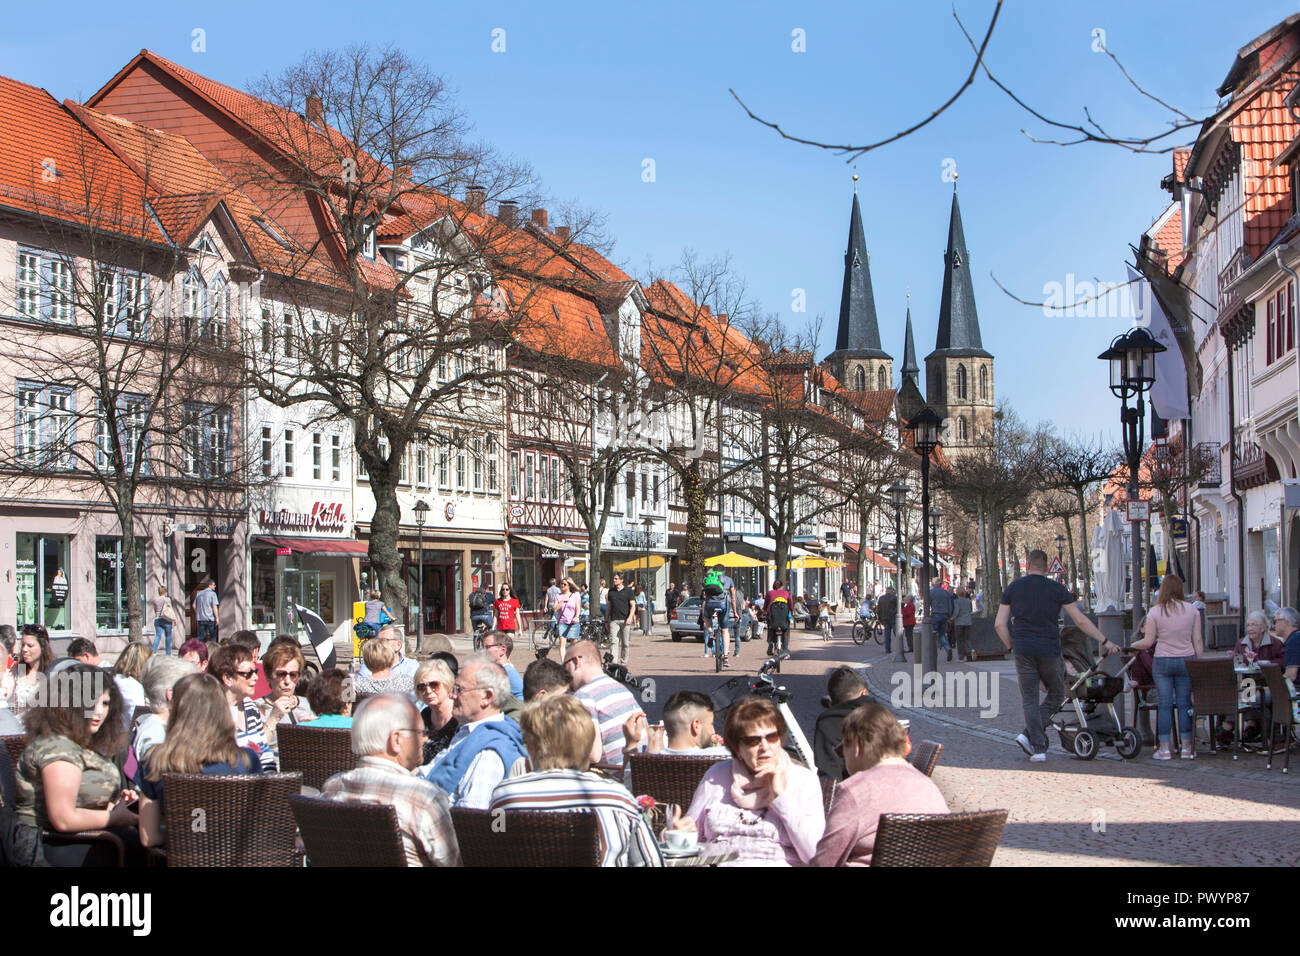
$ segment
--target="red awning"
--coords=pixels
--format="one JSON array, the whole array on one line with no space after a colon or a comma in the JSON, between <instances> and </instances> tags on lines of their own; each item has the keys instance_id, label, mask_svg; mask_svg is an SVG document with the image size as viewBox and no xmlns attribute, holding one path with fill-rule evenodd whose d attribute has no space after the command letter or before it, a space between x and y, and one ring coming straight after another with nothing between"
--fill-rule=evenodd
<instances>
[{"instance_id":1,"label":"red awning","mask_svg":"<svg viewBox=\"0 0 1300 956\"><path fill-rule=\"evenodd\" d=\"M368 543L359 541L342 539L296 538L256 536L255 541L281 549L287 549L296 554L338 554L362 556L368 554Z\"/></svg>"}]
</instances>

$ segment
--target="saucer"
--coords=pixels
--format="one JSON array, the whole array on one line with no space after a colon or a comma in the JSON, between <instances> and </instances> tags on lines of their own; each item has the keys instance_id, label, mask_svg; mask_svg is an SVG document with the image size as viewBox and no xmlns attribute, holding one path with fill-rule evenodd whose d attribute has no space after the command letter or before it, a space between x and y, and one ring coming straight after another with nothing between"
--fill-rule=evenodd
<instances>
[{"instance_id":1,"label":"saucer","mask_svg":"<svg viewBox=\"0 0 1300 956\"><path fill-rule=\"evenodd\" d=\"M689 848L676 849L664 844L660 844L660 848L662 855L666 858L683 858L695 856L700 853L700 849L699 845Z\"/></svg>"}]
</instances>

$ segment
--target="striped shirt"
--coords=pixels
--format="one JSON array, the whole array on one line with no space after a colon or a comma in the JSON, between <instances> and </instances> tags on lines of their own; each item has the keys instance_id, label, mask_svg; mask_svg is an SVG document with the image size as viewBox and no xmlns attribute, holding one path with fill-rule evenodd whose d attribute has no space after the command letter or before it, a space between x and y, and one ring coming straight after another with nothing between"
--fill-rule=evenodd
<instances>
[{"instance_id":1,"label":"striped shirt","mask_svg":"<svg viewBox=\"0 0 1300 956\"><path fill-rule=\"evenodd\" d=\"M612 867L629 866L633 867L662 866L663 860L653 834L634 800L626 789L593 773L574 770L543 770L508 779L497 786L493 793L490 810L505 810L506 827L510 810L574 811L583 809L597 814L602 866Z\"/></svg>"},{"instance_id":2,"label":"striped shirt","mask_svg":"<svg viewBox=\"0 0 1300 956\"><path fill-rule=\"evenodd\" d=\"M461 862L458 844L450 816L448 799L440 789L388 759L364 755L360 758L356 769L331 776L324 784L320 793L324 799L385 804L395 808L408 866L460 866Z\"/></svg>"},{"instance_id":3,"label":"striped shirt","mask_svg":"<svg viewBox=\"0 0 1300 956\"><path fill-rule=\"evenodd\" d=\"M642 712L631 693L621 684L606 675L602 674L572 693L594 716L599 726L602 740L602 762L621 766L623 760L624 735L621 727L632 714Z\"/></svg>"}]
</instances>

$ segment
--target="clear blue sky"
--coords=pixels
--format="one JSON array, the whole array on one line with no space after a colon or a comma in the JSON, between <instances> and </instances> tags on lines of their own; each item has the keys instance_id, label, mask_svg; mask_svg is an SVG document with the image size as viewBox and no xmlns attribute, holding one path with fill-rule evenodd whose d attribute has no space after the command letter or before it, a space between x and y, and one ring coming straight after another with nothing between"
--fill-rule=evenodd
<instances>
[{"instance_id":1,"label":"clear blue sky","mask_svg":"<svg viewBox=\"0 0 1300 956\"><path fill-rule=\"evenodd\" d=\"M968 71L972 56L945 2L832 4L741 2L394 4L318 3L132 4L130 8L75 0L62 4L9 4L0 16L0 72L64 97L87 98L143 46L232 86L286 67L308 51L361 41L397 43L444 74L484 140L531 162L549 192L606 211L617 245L612 258L637 275L649 261L670 265L687 246L705 255L730 252L762 308L798 325L822 315L822 356L833 347L851 191L850 168L835 154L785 142L747 118L727 93L733 86L757 112L810 139L858 143L883 138L921 118L950 95ZM920 357L933 349L951 188L943 179L945 159L955 160L985 348L996 354L996 390L1029 420L1048 419L1064 430L1117 435L1117 404L1106 391L1104 366L1094 357L1126 323L1114 318L1049 318L1004 296L989 273L1026 300L1041 300L1046 284L1076 278L1123 282L1129 247L1168 204L1157 183L1171 168L1170 156L1137 156L1112 147L1036 145L1019 130L1050 134L981 77L957 104L923 131L858 160L865 225L884 347L901 366L905 292L909 288ZM1010 0L986 56L995 74L1048 116L1082 122L1084 108L1114 132L1154 131L1167 115L1128 86L1106 57L1092 50L1094 28L1146 88L1197 117L1209 113L1237 48L1296 10L1292 2L1261 0L1225 7L1221 2L1052 4ZM978 39L993 8L992 0L958 0L957 11ZM807 314L791 313L793 289L807 290ZM190 50L195 28L206 31L206 53ZM645 158L656 161L656 181L641 179ZM496 28L505 30L505 53L491 51ZM791 51L795 29L804 31L807 52Z\"/></svg>"}]
</instances>

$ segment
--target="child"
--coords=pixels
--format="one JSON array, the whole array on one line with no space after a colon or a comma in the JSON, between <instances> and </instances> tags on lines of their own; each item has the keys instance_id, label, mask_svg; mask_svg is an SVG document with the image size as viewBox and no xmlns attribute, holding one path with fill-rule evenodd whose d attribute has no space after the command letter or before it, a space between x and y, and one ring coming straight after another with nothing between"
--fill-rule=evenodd
<instances>
[{"instance_id":1,"label":"child","mask_svg":"<svg viewBox=\"0 0 1300 956\"><path fill-rule=\"evenodd\" d=\"M825 601L820 604L819 619L819 625L825 642L831 639L831 605Z\"/></svg>"}]
</instances>

